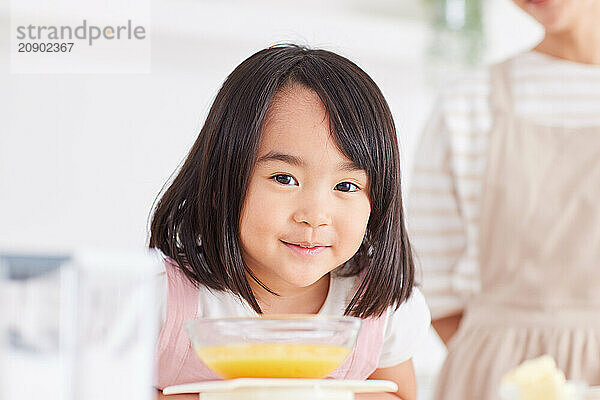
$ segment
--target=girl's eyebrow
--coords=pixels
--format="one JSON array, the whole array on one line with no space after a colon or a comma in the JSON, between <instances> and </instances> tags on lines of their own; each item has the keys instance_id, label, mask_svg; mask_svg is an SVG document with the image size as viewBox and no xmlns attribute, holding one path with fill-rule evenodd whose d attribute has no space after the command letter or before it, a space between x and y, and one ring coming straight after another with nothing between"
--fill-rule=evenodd
<instances>
[{"instance_id":1,"label":"girl's eyebrow","mask_svg":"<svg viewBox=\"0 0 600 400\"><path fill-rule=\"evenodd\" d=\"M282 153L275 151L269 151L268 153L258 158L257 163L273 161L279 161L284 162L293 166L301 167L305 166L305 162L299 157L293 155ZM350 161L344 161L338 164L338 170L344 172L363 171L364 169L359 166L354 162Z\"/></svg>"}]
</instances>

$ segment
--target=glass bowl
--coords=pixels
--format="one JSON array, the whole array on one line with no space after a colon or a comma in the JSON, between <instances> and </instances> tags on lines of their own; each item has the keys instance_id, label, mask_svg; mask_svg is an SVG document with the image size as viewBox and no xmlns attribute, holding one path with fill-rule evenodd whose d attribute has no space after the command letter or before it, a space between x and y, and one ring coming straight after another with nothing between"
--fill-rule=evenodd
<instances>
[{"instance_id":1,"label":"glass bowl","mask_svg":"<svg viewBox=\"0 0 600 400\"><path fill-rule=\"evenodd\" d=\"M264 317L244 318L197 319L185 322L184 325L197 354L204 363L216 373L227 379L247 377L254 378L299 378L318 379L323 378L340 366L353 348L360 328L361 319L353 317L328 317L317 315L270 315Z\"/></svg>"}]
</instances>

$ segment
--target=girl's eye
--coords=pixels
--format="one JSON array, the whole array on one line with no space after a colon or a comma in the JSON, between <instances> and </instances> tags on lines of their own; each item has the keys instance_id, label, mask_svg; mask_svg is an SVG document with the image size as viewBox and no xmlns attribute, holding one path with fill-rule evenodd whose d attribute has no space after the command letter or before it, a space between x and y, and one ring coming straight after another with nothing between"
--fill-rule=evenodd
<instances>
[{"instance_id":1,"label":"girl's eye","mask_svg":"<svg viewBox=\"0 0 600 400\"><path fill-rule=\"evenodd\" d=\"M335 190L338 190L344 192L354 192L360 190L360 189L356 184L349 182L341 182L335 186Z\"/></svg>"},{"instance_id":2,"label":"girl's eye","mask_svg":"<svg viewBox=\"0 0 600 400\"><path fill-rule=\"evenodd\" d=\"M298 185L297 181L291 175L283 174L279 174L272 177L272 179L273 179L279 183L285 185Z\"/></svg>"}]
</instances>

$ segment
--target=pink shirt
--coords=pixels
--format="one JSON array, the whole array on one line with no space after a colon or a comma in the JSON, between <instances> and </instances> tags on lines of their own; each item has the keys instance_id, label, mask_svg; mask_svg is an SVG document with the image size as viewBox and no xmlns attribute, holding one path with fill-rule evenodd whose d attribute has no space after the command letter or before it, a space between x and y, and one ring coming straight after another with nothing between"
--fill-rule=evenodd
<instances>
[{"instance_id":1,"label":"pink shirt","mask_svg":"<svg viewBox=\"0 0 600 400\"><path fill-rule=\"evenodd\" d=\"M198 317L198 290L179 269L173 259L167 258L165 263L168 285L168 294L166 319L160 334L156 352L158 371L156 386L160 389L173 385L203 381L223 379L202 363L191 347L191 343L183 327L184 322ZM329 375L331 379L366 379L374 372L377 367L383 345L385 314L378 318L370 318L364 319L354 348L341 366Z\"/></svg>"}]
</instances>

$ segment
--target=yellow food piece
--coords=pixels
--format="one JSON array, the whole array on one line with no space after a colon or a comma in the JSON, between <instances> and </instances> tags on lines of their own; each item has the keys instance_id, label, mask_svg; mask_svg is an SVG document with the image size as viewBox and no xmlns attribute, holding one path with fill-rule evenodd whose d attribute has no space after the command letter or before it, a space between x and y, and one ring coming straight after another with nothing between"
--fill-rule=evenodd
<instances>
[{"instance_id":1,"label":"yellow food piece","mask_svg":"<svg viewBox=\"0 0 600 400\"><path fill-rule=\"evenodd\" d=\"M267 378L308 378L317 379L324 378L341 364L350 352L349 348L339 346L306 344L235 344L231 345L196 348L197 354L208 367L226 379L246 377Z\"/></svg>"},{"instance_id":2,"label":"yellow food piece","mask_svg":"<svg viewBox=\"0 0 600 400\"><path fill-rule=\"evenodd\" d=\"M513 385L517 390L519 394L518 400L566 400L571 398L566 381L564 373L558 369L553 358L547 355L534 359L528 360L506 374L502 379L502 385Z\"/></svg>"}]
</instances>

